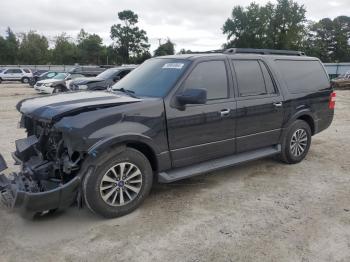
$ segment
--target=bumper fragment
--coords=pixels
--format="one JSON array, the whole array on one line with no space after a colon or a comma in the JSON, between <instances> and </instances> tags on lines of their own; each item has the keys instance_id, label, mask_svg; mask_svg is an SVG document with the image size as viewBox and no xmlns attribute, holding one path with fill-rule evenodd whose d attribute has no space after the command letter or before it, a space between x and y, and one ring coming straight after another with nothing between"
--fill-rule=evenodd
<instances>
[{"instance_id":1,"label":"bumper fragment","mask_svg":"<svg viewBox=\"0 0 350 262\"><path fill-rule=\"evenodd\" d=\"M50 189L43 191L36 181L29 180L21 173L13 173L10 178L3 174L0 174L0 199L6 206L17 211L26 217L30 214L33 214L55 209L67 208L76 200L80 185L80 177L75 177L65 184L51 183ZM0 170L3 171L6 166L6 164L0 153Z\"/></svg>"}]
</instances>

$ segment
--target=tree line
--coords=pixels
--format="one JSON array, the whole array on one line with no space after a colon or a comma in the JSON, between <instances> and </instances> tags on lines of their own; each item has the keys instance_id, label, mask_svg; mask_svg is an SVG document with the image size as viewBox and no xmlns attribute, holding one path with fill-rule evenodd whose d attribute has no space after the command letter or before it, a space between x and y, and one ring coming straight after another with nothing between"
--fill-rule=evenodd
<instances>
[{"instance_id":1,"label":"tree line","mask_svg":"<svg viewBox=\"0 0 350 262\"><path fill-rule=\"evenodd\" d=\"M240 6L234 6L231 15L223 24L222 31L227 38L227 42L223 44L222 48L238 47L245 48L263 48L297 50L304 51L307 55L319 57L323 62L350 62L350 16L339 16L333 19L325 18L318 21L307 21L306 16L306 11L305 7L291 0L278 0L276 4L268 3L264 5L252 3L246 7ZM0 64L111 64L140 63L152 56L149 50L150 46L146 31L138 27L138 15L129 9L118 13L119 23L111 26L110 31L110 36L113 41L112 45L104 45L101 37L96 34L91 34L82 29L77 36L73 37L63 33L54 38L51 46L48 38L33 31L16 34L9 27L4 37L0 35ZM170 55L175 53L175 44L168 38L165 43L161 44L154 52L153 56ZM191 50L181 49L179 53L192 53Z\"/></svg>"},{"instance_id":2,"label":"tree line","mask_svg":"<svg viewBox=\"0 0 350 262\"><path fill-rule=\"evenodd\" d=\"M63 33L53 38L53 48L50 47L48 38L33 31L26 33L15 34L9 27L6 31L5 37L0 36L0 64L73 64L77 63L82 64L122 64L133 63L138 64L151 57L148 40L147 33L137 26L138 20L138 15L128 9L118 13L119 23L111 26L110 32L110 36L113 41L112 45L104 45L101 37L96 34L91 34L82 29L75 38ZM174 44L168 39L166 43L160 45L154 53L155 56L161 55L174 54Z\"/></svg>"},{"instance_id":3,"label":"tree line","mask_svg":"<svg viewBox=\"0 0 350 262\"><path fill-rule=\"evenodd\" d=\"M234 7L232 11L231 16L227 19L222 28L223 33L227 36L227 41L224 45L225 48L233 47L252 48L261 48L282 49L299 50L303 51L310 56L315 56L319 58L324 62L350 62L350 16L339 16L333 19L328 18L324 18L318 21L310 21L306 20L306 11L305 7L291 0L278 0L276 4L268 3L265 5L260 5L253 3L246 7L238 6Z\"/></svg>"}]
</instances>

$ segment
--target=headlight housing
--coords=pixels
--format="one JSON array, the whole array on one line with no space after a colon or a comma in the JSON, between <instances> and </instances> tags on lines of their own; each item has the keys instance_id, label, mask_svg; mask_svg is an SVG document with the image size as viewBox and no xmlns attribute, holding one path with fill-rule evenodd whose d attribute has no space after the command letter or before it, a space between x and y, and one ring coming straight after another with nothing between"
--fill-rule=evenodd
<instances>
[{"instance_id":1,"label":"headlight housing","mask_svg":"<svg viewBox=\"0 0 350 262\"><path fill-rule=\"evenodd\" d=\"M43 86L47 87L51 87L52 85L52 83L44 83Z\"/></svg>"}]
</instances>

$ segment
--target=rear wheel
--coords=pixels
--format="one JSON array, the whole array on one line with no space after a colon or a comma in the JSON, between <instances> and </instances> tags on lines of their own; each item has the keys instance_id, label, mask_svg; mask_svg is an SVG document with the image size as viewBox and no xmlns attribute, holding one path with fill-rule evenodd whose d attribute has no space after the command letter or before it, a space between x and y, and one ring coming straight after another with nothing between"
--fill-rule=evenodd
<instances>
[{"instance_id":1,"label":"rear wheel","mask_svg":"<svg viewBox=\"0 0 350 262\"><path fill-rule=\"evenodd\" d=\"M29 78L25 77L21 79L21 82L24 83L29 83Z\"/></svg>"},{"instance_id":2,"label":"rear wheel","mask_svg":"<svg viewBox=\"0 0 350 262\"><path fill-rule=\"evenodd\" d=\"M140 152L131 148L126 148L123 152L116 154L110 156L106 162L103 158L99 164L98 162L96 171L84 177L83 190L85 202L89 209L98 214L105 217L110 218L118 217L130 213L140 205L149 193L153 182L153 174L151 166L147 158Z\"/></svg>"},{"instance_id":3,"label":"rear wheel","mask_svg":"<svg viewBox=\"0 0 350 262\"><path fill-rule=\"evenodd\" d=\"M282 146L282 150L280 156L281 160L289 164L293 164L298 163L304 159L307 154L311 144L311 130L309 125L305 121L301 120L296 120L289 128L286 135L283 140Z\"/></svg>"}]
</instances>

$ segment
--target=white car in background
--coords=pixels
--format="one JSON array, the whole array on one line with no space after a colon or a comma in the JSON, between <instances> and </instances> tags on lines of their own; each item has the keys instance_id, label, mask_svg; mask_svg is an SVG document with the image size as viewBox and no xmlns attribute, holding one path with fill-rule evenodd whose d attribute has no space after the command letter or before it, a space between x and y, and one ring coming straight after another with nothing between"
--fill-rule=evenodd
<instances>
[{"instance_id":1,"label":"white car in background","mask_svg":"<svg viewBox=\"0 0 350 262\"><path fill-rule=\"evenodd\" d=\"M68 91L70 90L70 82L75 79L79 78L83 78L84 76L80 74L63 73L59 73L54 77L52 78L39 81L34 85L34 89L40 93L50 94Z\"/></svg>"},{"instance_id":2,"label":"white car in background","mask_svg":"<svg viewBox=\"0 0 350 262\"><path fill-rule=\"evenodd\" d=\"M27 68L9 68L0 72L0 83L3 81L20 81L23 83L29 83L30 78L34 77L33 76L33 74L31 70Z\"/></svg>"}]
</instances>

